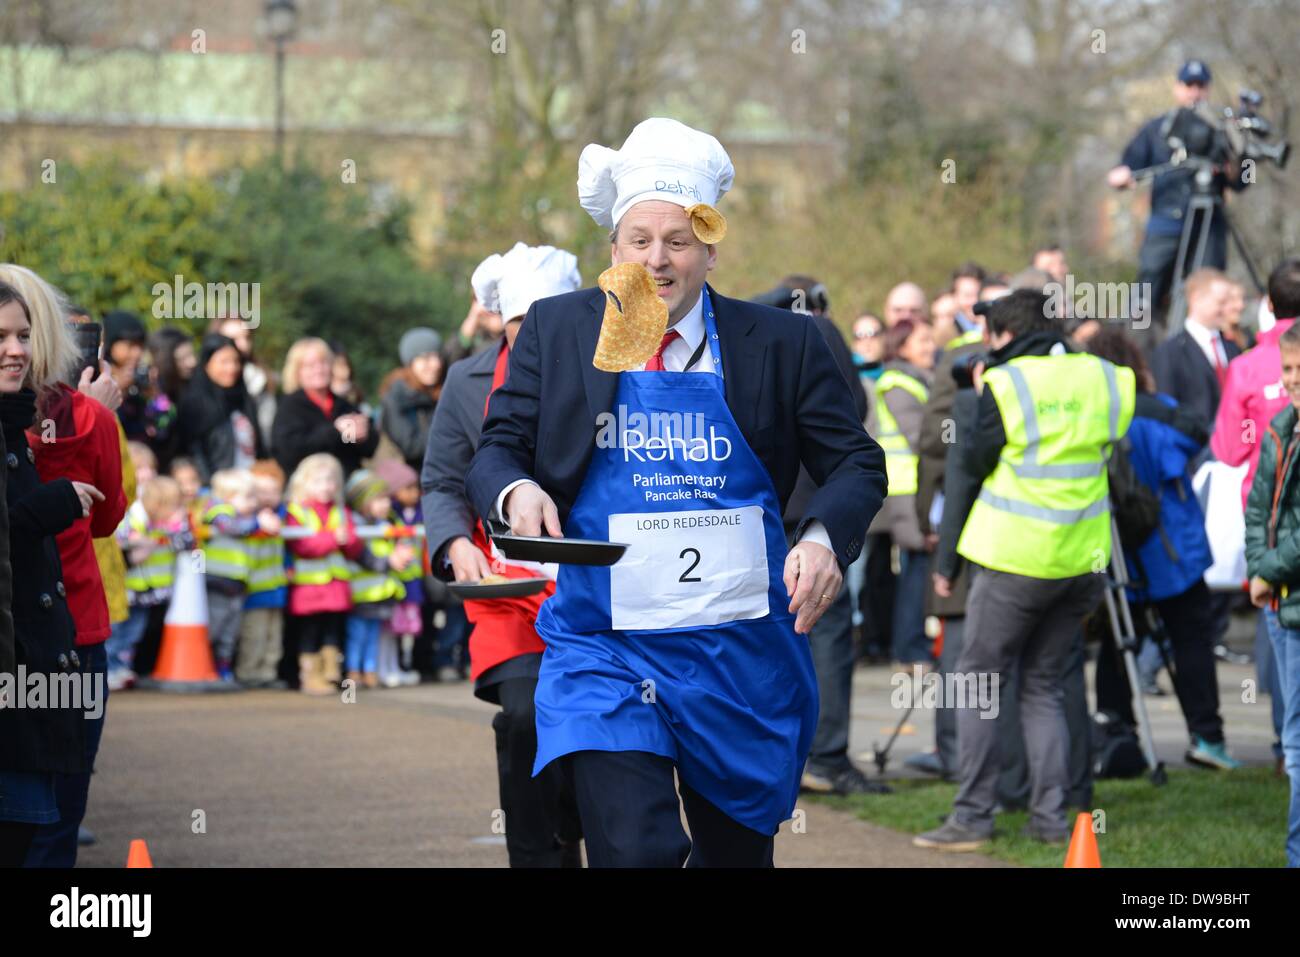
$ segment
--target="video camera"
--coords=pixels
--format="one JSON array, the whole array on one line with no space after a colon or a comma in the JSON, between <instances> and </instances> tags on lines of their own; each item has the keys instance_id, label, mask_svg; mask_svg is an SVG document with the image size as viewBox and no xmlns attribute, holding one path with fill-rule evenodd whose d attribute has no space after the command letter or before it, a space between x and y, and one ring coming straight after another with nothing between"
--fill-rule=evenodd
<instances>
[{"instance_id":1,"label":"video camera","mask_svg":"<svg viewBox=\"0 0 1300 957\"><path fill-rule=\"evenodd\" d=\"M1185 166L1194 168L1219 167L1238 161L1266 161L1284 169L1289 158L1291 144L1285 140L1266 142L1273 132L1273 125L1257 111L1264 98L1254 89L1240 92L1238 108L1226 107L1217 112L1209 107L1184 107L1175 112L1162 132L1173 154L1171 166Z\"/></svg>"}]
</instances>

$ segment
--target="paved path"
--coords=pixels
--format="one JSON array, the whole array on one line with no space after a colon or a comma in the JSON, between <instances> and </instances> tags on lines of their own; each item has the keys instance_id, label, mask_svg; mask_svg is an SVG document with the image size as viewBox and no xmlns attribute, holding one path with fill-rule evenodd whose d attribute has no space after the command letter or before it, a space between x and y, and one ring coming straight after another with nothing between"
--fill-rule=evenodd
<instances>
[{"instance_id":1,"label":"paved path","mask_svg":"<svg viewBox=\"0 0 1300 957\"><path fill-rule=\"evenodd\" d=\"M129 692L111 699L99 770L94 779L88 825L99 835L99 845L81 850L83 866L122 866L130 839L146 838L156 866L408 866L505 867L504 840L493 833L493 813L497 807L492 707L474 699L467 684L362 692L354 705L279 691L200 696ZM910 846L908 837L821 805L807 804L797 834L787 822L777 840L778 866L988 866L985 859L961 856L940 859Z\"/></svg>"},{"instance_id":2,"label":"paved path","mask_svg":"<svg viewBox=\"0 0 1300 957\"><path fill-rule=\"evenodd\" d=\"M360 693L353 704L278 691L196 696L133 692L113 696L87 823L100 835L100 845L82 850L84 865L121 866L130 838L145 837L157 866L506 866L504 840L492 830L497 806L492 707L474 698L467 684L430 686ZM777 837L778 866L997 866L983 856L935 855L911 847L909 838L821 804L801 804L798 831L788 822ZM1219 680L1229 743L1235 755L1253 764L1269 764L1272 735L1266 696L1253 703L1242 702L1242 684L1254 678L1254 668L1219 664ZM856 673L850 750L866 768L873 742L884 743L900 714L890 704L891 676L887 668L860 668ZM1181 765L1187 735L1175 699L1148 698L1160 756L1173 768ZM933 712L917 711L895 745L888 776L910 776L901 759L933 746Z\"/></svg>"}]
</instances>

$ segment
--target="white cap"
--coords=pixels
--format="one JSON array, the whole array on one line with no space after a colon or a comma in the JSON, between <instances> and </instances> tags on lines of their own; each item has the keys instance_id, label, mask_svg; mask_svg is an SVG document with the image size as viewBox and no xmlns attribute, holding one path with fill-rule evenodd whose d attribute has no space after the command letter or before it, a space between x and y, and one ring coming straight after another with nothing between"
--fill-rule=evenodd
<instances>
[{"instance_id":1,"label":"white cap","mask_svg":"<svg viewBox=\"0 0 1300 957\"><path fill-rule=\"evenodd\" d=\"M583 149L579 162L578 192L581 203L599 225L611 229L634 204L650 199L675 203L685 208L700 202L712 206L732 187L734 168L727 153L716 138L668 118L649 118L636 125L619 151L592 143Z\"/></svg>"},{"instance_id":2,"label":"white cap","mask_svg":"<svg viewBox=\"0 0 1300 957\"><path fill-rule=\"evenodd\" d=\"M500 314L506 321L524 315L536 300L576 290L582 285L576 258L572 253L550 246L531 247L519 241L507 254L492 254L474 270L471 281L475 295L484 308Z\"/></svg>"}]
</instances>

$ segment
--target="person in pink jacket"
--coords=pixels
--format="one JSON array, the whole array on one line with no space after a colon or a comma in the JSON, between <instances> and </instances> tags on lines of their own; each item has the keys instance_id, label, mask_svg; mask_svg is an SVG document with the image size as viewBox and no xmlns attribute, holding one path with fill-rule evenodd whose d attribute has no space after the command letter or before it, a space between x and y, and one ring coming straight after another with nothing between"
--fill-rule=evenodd
<instances>
[{"instance_id":1,"label":"person in pink jacket","mask_svg":"<svg viewBox=\"0 0 1300 957\"><path fill-rule=\"evenodd\" d=\"M1243 512L1258 462L1262 439L1269 423L1290 401L1281 381L1281 361L1278 339L1295 322L1295 317L1278 319L1271 328L1259 334L1255 347L1230 361L1211 440L1211 449L1216 459L1232 466L1250 463L1241 491Z\"/></svg>"}]
</instances>

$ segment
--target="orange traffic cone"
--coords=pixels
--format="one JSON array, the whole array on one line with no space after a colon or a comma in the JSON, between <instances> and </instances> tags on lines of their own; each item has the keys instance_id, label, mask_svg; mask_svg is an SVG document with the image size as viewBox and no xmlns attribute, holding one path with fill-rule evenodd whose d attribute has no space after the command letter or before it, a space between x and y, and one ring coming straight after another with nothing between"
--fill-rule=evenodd
<instances>
[{"instance_id":1,"label":"orange traffic cone","mask_svg":"<svg viewBox=\"0 0 1300 957\"><path fill-rule=\"evenodd\" d=\"M178 557L171 601L165 617L162 640L153 675L137 681L137 687L165 691L192 691L235 690L236 684L220 681L214 665L208 634L208 614L204 575L196 566L192 553L181 553Z\"/></svg>"},{"instance_id":2,"label":"orange traffic cone","mask_svg":"<svg viewBox=\"0 0 1300 957\"><path fill-rule=\"evenodd\" d=\"M1101 864L1097 842L1092 827L1092 819L1090 814L1082 812L1077 815L1073 832L1063 866L1067 868L1101 868Z\"/></svg>"},{"instance_id":3,"label":"orange traffic cone","mask_svg":"<svg viewBox=\"0 0 1300 957\"><path fill-rule=\"evenodd\" d=\"M126 868L152 868L153 864L146 843L143 839L135 839L131 841Z\"/></svg>"}]
</instances>

